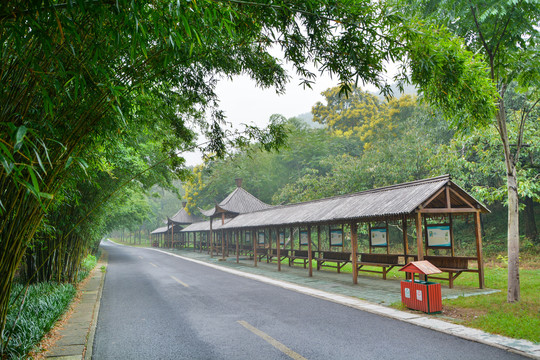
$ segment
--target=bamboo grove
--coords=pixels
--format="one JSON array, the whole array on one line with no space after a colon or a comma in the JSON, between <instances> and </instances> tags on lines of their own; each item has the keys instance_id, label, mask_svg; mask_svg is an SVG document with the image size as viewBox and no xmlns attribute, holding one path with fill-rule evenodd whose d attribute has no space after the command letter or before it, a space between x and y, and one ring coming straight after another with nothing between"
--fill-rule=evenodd
<instances>
[{"instance_id":1,"label":"bamboo grove","mask_svg":"<svg viewBox=\"0 0 540 360\"><path fill-rule=\"evenodd\" d=\"M442 29L422 31L421 23L402 19L399 12L384 4L365 1L294 1L286 5L280 1L175 1L157 0L152 2L81 0L65 2L54 0L8 1L0 5L0 314L0 333L5 340L4 329L11 285L18 269L24 264L24 275L33 281L49 280L70 281L76 277L78 262L114 219L111 193L117 193L119 184L150 167L158 172L145 173L143 180L130 181L120 196L130 196L130 186L146 188L153 183L171 181L167 173L184 171L181 152L195 144L194 128L209 139L205 151L223 155L228 143L225 120L214 91L218 79L246 73L261 87L274 86L279 93L288 79L281 60L270 54L276 46L309 86L316 76L307 66L313 61L321 70L335 74L346 92L350 82L367 81L387 90L382 76L383 62L403 57L413 70L412 78L405 69L401 75L402 81L413 80L430 92L430 99L448 112L468 114L473 124L493 115L492 89L482 64L455 39ZM268 132L248 127L246 135L235 138L234 144L245 144L254 139L261 140L267 150L283 144L283 128L273 122ZM149 140L140 134L152 137L153 149L144 148ZM134 148L140 156L131 156Z\"/></svg>"}]
</instances>

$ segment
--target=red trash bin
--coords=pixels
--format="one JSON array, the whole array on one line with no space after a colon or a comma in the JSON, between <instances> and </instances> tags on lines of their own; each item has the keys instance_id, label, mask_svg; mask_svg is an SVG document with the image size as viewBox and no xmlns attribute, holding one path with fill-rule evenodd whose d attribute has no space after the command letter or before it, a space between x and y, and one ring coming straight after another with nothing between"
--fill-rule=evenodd
<instances>
[{"instance_id":1,"label":"red trash bin","mask_svg":"<svg viewBox=\"0 0 540 360\"><path fill-rule=\"evenodd\" d=\"M422 261L411 262L399 270L411 273L411 280L407 280L401 281L401 296L403 304L409 308L422 311L429 314L434 313L440 313L442 310L442 301L441 286L440 284L426 281L415 280L414 277L416 273L426 275L441 273L439 269L428 261Z\"/></svg>"}]
</instances>

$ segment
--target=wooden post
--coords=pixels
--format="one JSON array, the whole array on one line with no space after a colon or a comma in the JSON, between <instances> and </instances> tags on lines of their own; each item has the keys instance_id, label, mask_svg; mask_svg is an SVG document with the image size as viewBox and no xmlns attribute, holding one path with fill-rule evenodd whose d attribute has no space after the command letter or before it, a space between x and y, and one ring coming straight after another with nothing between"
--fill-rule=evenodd
<instances>
[{"instance_id":1,"label":"wooden post","mask_svg":"<svg viewBox=\"0 0 540 360\"><path fill-rule=\"evenodd\" d=\"M455 249L453 231L453 221L452 216L453 215L449 214L449 223L450 231L451 249L451 256L454 257L455 255Z\"/></svg>"},{"instance_id":2,"label":"wooden post","mask_svg":"<svg viewBox=\"0 0 540 360\"><path fill-rule=\"evenodd\" d=\"M272 228L270 228L268 229L269 239L269 247L268 247L266 259L267 263L269 263L270 256L269 258L269 256L272 252Z\"/></svg>"},{"instance_id":3,"label":"wooden post","mask_svg":"<svg viewBox=\"0 0 540 360\"><path fill-rule=\"evenodd\" d=\"M415 221L416 225L417 241L417 260L419 261L424 259L423 250L423 244L422 223L422 215L419 211L418 213L417 211ZM426 279L425 275L419 275L419 279L421 280L425 280ZM414 284L414 277L413 275L412 281Z\"/></svg>"},{"instance_id":4,"label":"wooden post","mask_svg":"<svg viewBox=\"0 0 540 360\"><path fill-rule=\"evenodd\" d=\"M210 256L212 259L213 255L213 238L212 221L213 217L210 217L210 228L209 232L210 248Z\"/></svg>"},{"instance_id":5,"label":"wooden post","mask_svg":"<svg viewBox=\"0 0 540 360\"><path fill-rule=\"evenodd\" d=\"M169 243L169 248L172 248L173 247L174 237L173 238L174 234L174 223L173 225L172 223L171 228Z\"/></svg>"},{"instance_id":6,"label":"wooden post","mask_svg":"<svg viewBox=\"0 0 540 360\"><path fill-rule=\"evenodd\" d=\"M371 222L369 222L368 225L369 244L369 251L370 255L372 252L372 248L371 243L372 245L371 235L372 237L371 232Z\"/></svg>"},{"instance_id":7,"label":"wooden post","mask_svg":"<svg viewBox=\"0 0 540 360\"><path fill-rule=\"evenodd\" d=\"M224 230L222 230L221 233L221 242L222 256L222 260L225 260L225 238L226 234Z\"/></svg>"},{"instance_id":8,"label":"wooden post","mask_svg":"<svg viewBox=\"0 0 540 360\"><path fill-rule=\"evenodd\" d=\"M420 212L416 212L415 224L416 222L417 248L418 254L417 256L419 261L424 259L423 252L423 243L422 222L422 216Z\"/></svg>"},{"instance_id":9,"label":"wooden post","mask_svg":"<svg viewBox=\"0 0 540 360\"><path fill-rule=\"evenodd\" d=\"M253 229L252 232L253 233L252 238L253 245L254 251L253 250L254 258L254 267L257 267L257 238L256 229Z\"/></svg>"},{"instance_id":10,"label":"wooden post","mask_svg":"<svg viewBox=\"0 0 540 360\"><path fill-rule=\"evenodd\" d=\"M276 252L278 259L278 271L281 271L281 247L279 233L279 228L276 228ZM285 245L285 231L283 231L283 245Z\"/></svg>"},{"instance_id":11,"label":"wooden post","mask_svg":"<svg viewBox=\"0 0 540 360\"><path fill-rule=\"evenodd\" d=\"M308 235L308 261L309 277L312 277L313 272L312 271L312 253L311 234L311 226L309 226L307 227Z\"/></svg>"},{"instance_id":12,"label":"wooden post","mask_svg":"<svg viewBox=\"0 0 540 360\"><path fill-rule=\"evenodd\" d=\"M480 211L478 210L475 214L475 234L476 238L477 256L478 267L479 281L479 286L482 290L485 286L484 275L483 255L482 248L481 228L480 215Z\"/></svg>"},{"instance_id":13,"label":"wooden post","mask_svg":"<svg viewBox=\"0 0 540 360\"><path fill-rule=\"evenodd\" d=\"M321 258L321 253L320 255L321 249L321 228L319 224L317 227L317 241L318 241L317 245L317 249L319 258ZM319 270L319 269L320 268L316 269Z\"/></svg>"},{"instance_id":14,"label":"wooden post","mask_svg":"<svg viewBox=\"0 0 540 360\"><path fill-rule=\"evenodd\" d=\"M357 224L358 223L354 222L350 224L351 232L351 250L353 278L353 284L357 284L358 273L357 262L357 249L358 245L357 236Z\"/></svg>"},{"instance_id":15,"label":"wooden post","mask_svg":"<svg viewBox=\"0 0 540 360\"><path fill-rule=\"evenodd\" d=\"M403 241L404 246L405 264L409 263L407 262L408 258L407 259L408 253L408 243L407 224L407 219L404 217L402 220Z\"/></svg>"},{"instance_id":16,"label":"wooden post","mask_svg":"<svg viewBox=\"0 0 540 360\"><path fill-rule=\"evenodd\" d=\"M237 230L236 233L236 262L239 263L239 230Z\"/></svg>"}]
</instances>

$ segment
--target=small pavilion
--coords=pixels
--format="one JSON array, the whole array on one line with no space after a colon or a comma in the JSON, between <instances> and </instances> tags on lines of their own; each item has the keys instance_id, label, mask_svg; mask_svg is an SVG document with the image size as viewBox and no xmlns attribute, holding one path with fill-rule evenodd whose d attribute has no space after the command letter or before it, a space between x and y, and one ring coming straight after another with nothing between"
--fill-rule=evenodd
<instances>
[{"instance_id":1,"label":"small pavilion","mask_svg":"<svg viewBox=\"0 0 540 360\"><path fill-rule=\"evenodd\" d=\"M272 208L272 206L263 202L242 188L242 178L235 179L237 187L224 200L217 204L213 208L206 210L201 210L202 214L209 218L209 223L210 253L211 257L220 250L223 257L226 255L226 243L229 238L223 231L218 236L214 236L216 228L213 219L221 219L220 226L222 230L225 222L241 214L245 214L265 210ZM221 246L219 250L217 240Z\"/></svg>"}]
</instances>

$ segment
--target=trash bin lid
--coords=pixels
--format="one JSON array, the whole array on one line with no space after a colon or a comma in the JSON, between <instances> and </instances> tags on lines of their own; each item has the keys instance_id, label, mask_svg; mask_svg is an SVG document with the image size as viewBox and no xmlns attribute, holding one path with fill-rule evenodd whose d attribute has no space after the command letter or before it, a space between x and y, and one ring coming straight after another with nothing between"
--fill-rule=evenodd
<instances>
[{"instance_id":1,"label":"trash bin lid","mask_svg":"<svg viewBox=\"0 0 540 360\"><path fill-rule=\"evenodd\" d=\"M400 269L398 270L413 273L417 273L427 275L442 273L442 271L428 261L426 260L420 260L422 261L417 261L411 262L406 265Z\"/></svg>"}]
</instances>

